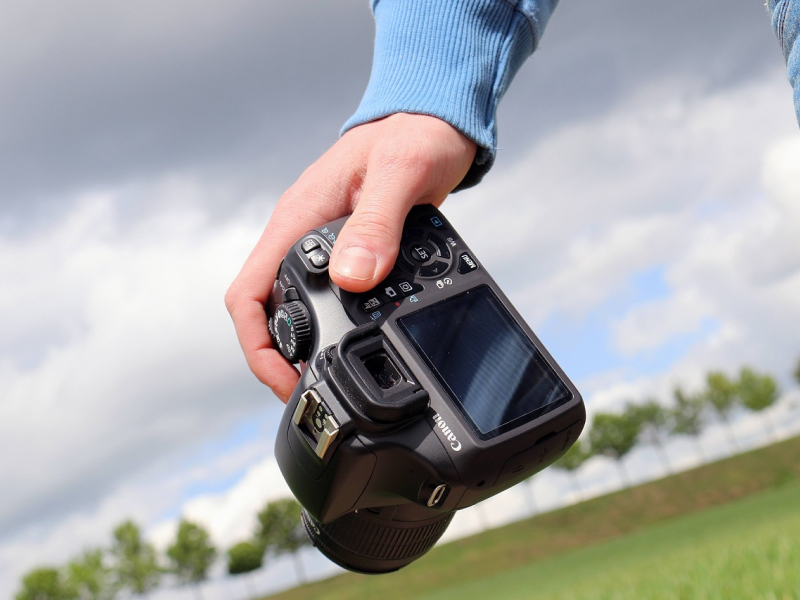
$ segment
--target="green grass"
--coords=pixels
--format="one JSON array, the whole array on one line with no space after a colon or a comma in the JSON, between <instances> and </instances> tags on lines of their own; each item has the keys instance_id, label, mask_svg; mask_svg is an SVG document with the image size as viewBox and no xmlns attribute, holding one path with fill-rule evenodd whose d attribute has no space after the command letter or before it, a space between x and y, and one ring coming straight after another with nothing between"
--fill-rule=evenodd
<instances>
[{"instance_id":1,"label":"green grass","mask_svg":"<svg viewBox=\"0 0 800 600\"><path fill-rule=\"evenodd\" d=\"M695 469L691 471L575 505L435 548L428 555L397 573L383 576L342 575L277 594L272 600L342 600L376 596L382 600L421 598L428 600L484 598L567 599L731 598L800 599L800 437Z\"/></svg>"},{"instance_id":2,"label":"green grass","mask_svg":"<svg viewBox=\"0 0 800 600\"><path fill-rule=\"evenodd\" d=\"M781 489L764 492L743 500L676 519L621 538L565 553L556 557L506 571L475 581L455 582L429 594L421 593L414 597L426 600L506 598L562 600L572 599L603 600L677 599L682 598L713 599L800 598L800 484L794 483Z\"/></svg>"}]
</instances>

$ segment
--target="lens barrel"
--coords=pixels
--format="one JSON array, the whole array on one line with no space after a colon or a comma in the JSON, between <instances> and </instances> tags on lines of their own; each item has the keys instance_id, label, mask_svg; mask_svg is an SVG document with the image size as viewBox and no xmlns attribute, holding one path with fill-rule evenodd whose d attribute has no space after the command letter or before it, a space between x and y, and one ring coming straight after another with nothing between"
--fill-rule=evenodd
<instances>
[{"instance_id":1,"label":"lens barrel","mask_svg":"<svg viewBox=\"0 0 800 600\"><path fill-rule=\"evenodd\" d=\"M419 506L404 510L404 505L373 510L364 509L344 515L327 524L319 523L303 509L302 519L309 538L314 546L333 562L351 571L368 574L377 574L395 571L409 564L430 550L442 535L456 512L440 512L427 510L420 516Z\"/></svg>"}]
</instances>

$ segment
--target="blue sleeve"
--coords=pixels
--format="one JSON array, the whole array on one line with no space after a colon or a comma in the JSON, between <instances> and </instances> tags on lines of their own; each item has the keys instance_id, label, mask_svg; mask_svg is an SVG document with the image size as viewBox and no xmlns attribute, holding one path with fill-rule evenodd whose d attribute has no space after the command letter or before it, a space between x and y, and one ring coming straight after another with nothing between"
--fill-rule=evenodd
<instances>
[{"instance_id":1,"label":"blue sleeve","mask_svg":"<svg viewBox=\"0 0 800 600\"><path fill-rule=\"evenodd\" d=\"M797 119L800 124L800 38L800 0L768 0L767 5L772 14L772 26L777 36L786 61L789 80L794 90L794 103Z\"/></svg>"},{"instance_id":2,"label":"blue sleeve","mask_svg":"<svg viewBox=\"0 0 800 600\"><path fill-rule=\"evenodd\" d=\"M372 0L377 30L371 76L360 106L343 127L342 133L355 126L400 112L432 115L445 120L475 142L479 149L472 167L458 189L477 184L494 162L497 145L496 111L500 99L523 62L535 49L558 0Z\"/></svg>"}]
</instances>

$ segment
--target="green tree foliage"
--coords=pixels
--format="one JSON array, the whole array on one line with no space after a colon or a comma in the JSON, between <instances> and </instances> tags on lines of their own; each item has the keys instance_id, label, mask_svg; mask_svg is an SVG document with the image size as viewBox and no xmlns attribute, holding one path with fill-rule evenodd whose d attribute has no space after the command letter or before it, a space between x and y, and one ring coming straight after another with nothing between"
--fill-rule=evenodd
<instances>
[{"instance_id":1,"label":"green tree foliage","mask_svg":"<svg viewBox=\"0 0 800 600\"><path fill-rule=\"evenodd\" d=\"M137 595L146 595L158 585L160 581L161 572L154 547L143 540L139 527L131 521L126 521L118 526L113 533L114 538L111 549L111 553L115 560L114 569L120 587L125 588Z\"/></svg>"},{"instance_id":2,"label":"green tree foliage","mask_svg":"<svg viewBox=\"0 0 800 600\"><path fill-rule=\"evenodd\" d=\"M706 382L707 384L704 396L707 404L713 408L725 425L728 433L729 441L735 451L738 451L739 446L732 429L730 422L730 414L736 407L739 401L739 397L737 393L737 382L733 381L724 373L717 371L713 371L707 374Z\"/></svg>"},{"instance_id":3,"label":"green tree foliage","mask_svg":"<svg viewBox=\"0 0 800 600\"><path fill-rule=\"evenodd\" d=\"M741 404L753 412L761 412L773 405L779 397L779 388L774 378L766 374L762 375L748 367L743 367L740 371L737 387L737 391ZM765 417L765 423L768 435L776 439L777 435L774 427L768 418L767 413L763 413Z\"/></svg>"},{"instance_id":4,"label":"green tree foliage","mask_svg":"<svg viewBox=\"0 0 800 600\"><path fill-rule=\"evenodd\" d=\"M623 459L634 447L638 440L640 429L640 424L628 414L598 413L594 416L589 434L590 446L593 454L607 456L615 460L619 470L621 478L625 486L630 486L630 479L624 467Z\"/></svg>"},{"instance_id":5,"label":"green tree foliage","mask_svg":"<svg viewBox=\"0 0 800 600\"><path fill-rule=\"evenodd\" d=\"M305 578L298 551L301 547L310 543L301 520L301 507L295 499L286 498L270 502L258 515L259 527L257 534L258 539L263 543L265 551L277 556L288 552L293 555L298 580L302 582Z\"/></svg>"},{"instance_id":6,"label":"green tree foliage","mask_svg":"<svg viewBox=\"0 0 800 600\"><path fill-rule=\"evenodd\" d=\"M743 405L750 410L755 411L761 411L773 405L778 398L779 394L779 388L774 378L769 375L763 375L759 374L749 367L744 367L740 370L740 374L737 389L740 399Z\"/></svg>"},{"instance_id":7,"label":"green tree foliage","mask_svg":"<svg viewBox=\"0 0 800 600\"><path fill-rule=\"evenodd\" d=\"M703 463L707 462L699 438L705 425L706 404L703 394L688 394L679 387L674 390L675 405L668 415L669 430L672 435L685 435L694 439L696 448Z\"/></svg>"},{"instance_id":8,"label":"green tree foliage","mask_svg":"<svg viewBox=\"0 0 800 600\"><path fill-rule=\"evenodd\" d=\"M22 589L15 595L15 600L75 600L79 598L75 589L71 587L68 581L58 569L47 567L40 567L29 572L22 578Z\"/></svg>"},{"instance_id":9,"label":"green tree foliage","mask_svg":"<svg viewBox=\"0 0 800 600\"><path fill-rule=\"evenodd\" d=\"M673 470L664 446L665 440L669 433L669 413L659 402L653 399L637 404L629 404L626 408L625 412L629 419L638 424L639 432L638 439L656 447L666 473L672 474Z\"/></svg>"},{"instance_id":10,"label":"green tree foliage","mask_svg":"<svg viewBox=\"0 0 800 600\"><path fill-rule=\"evenodd\" d=\"M98 550L86 551L77 558L72 560L67 566L67 579L70 585L76 592L76 597L82 600L112 600L116 594L111 578L111 569L105 564L103 550Z\"/></svg>"},{"instance_id":11,"label":"green tree foliage","mask_svg":"<svg viewBox=\"0 0 800 600\"><path fill-rule=\"evenodd\" d=\"M554 467L565 471L572 472L578 469L592 456L590 450L579 440L572 445L566 453L553 464Z\"/></svg>"},{"instance_id":12,"label":"green tree foliage","mask_svg":"<svg viewBox=\"0 0 800 600\"><path fill-rule=\"evenodd\" d=\"M238 543L228 550L228 573L232 575L246 574L257 570L263 566L265 550L264 547L259 540L252 540ZM248 595L253 598L257 595L252 582L251 578L243 577L243 581L248 590Z\"/></svg>"},{"instance_id":13,"label":"green tree foliage","mask_svg":"<svg viewBox=\"0 0 800 600\"><path fill-rule=\"evenodd\" d=\"M264 548L258 541L243 541L235 545L228 550L228 573L232 575L247 573L257 570L263 566Z\"/></svg>"},{"instance_id":14,"label":"green tree foliage","mask_svg":"<svg viewBox=\"0 0 800 600\"><path fill-rule=\"evenodd\" d=\"M207 577L208 571L216 556L216 550L210 540L209 534L202 526L184 519L179 524L175 541L167 550L167 555L170 561L171 571L176 574L179 580L186 584L196 584L199 594L199 586Z\"/></svg>"},{"instance_id":15,"label":"green tree foliage","mask_svg":"<svg viewBox=\"0 0 800 600\"><path fill-rule=\"evenodd\" d=\"M799 360L796 368L793 374L796 381L800 384L800 360Z\"/></svg>"}]
</instances>

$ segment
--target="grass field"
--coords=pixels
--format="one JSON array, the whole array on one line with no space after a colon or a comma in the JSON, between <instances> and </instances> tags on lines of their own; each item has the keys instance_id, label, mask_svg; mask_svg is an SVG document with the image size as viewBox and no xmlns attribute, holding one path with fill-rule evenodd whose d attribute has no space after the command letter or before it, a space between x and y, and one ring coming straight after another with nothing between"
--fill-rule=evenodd
<instances>
[{"instance_id":1,"label":"grass field","mask_svg":"<svg viewBox=\"0 0 800 600\"><path fill-rule=\"evenodd\" d=\"M536 562L475 581L451 584L430 593L414 594L415 598L427 600L505 598L564 600L571 599L591 600L694 599L800 599L800 484L795 483L719 507L676 519L621 538L565 553L554 558Z\"/></svg>"},{"instance_id":2,"label":"grass field","mask_svg":"<svg viewBox=\"0 0 800 600\"><path fill-rule=\"evenodd\" d=\"M385 600L416 598L431 600L484 598L613 599L685 598L712 599L800 599L800 437L670 477L549 513L435 548L425 557L398 573L375 577L347 574L277 594L272 600L340 600L375 597Z\"/></svg>"}]
</instances>

